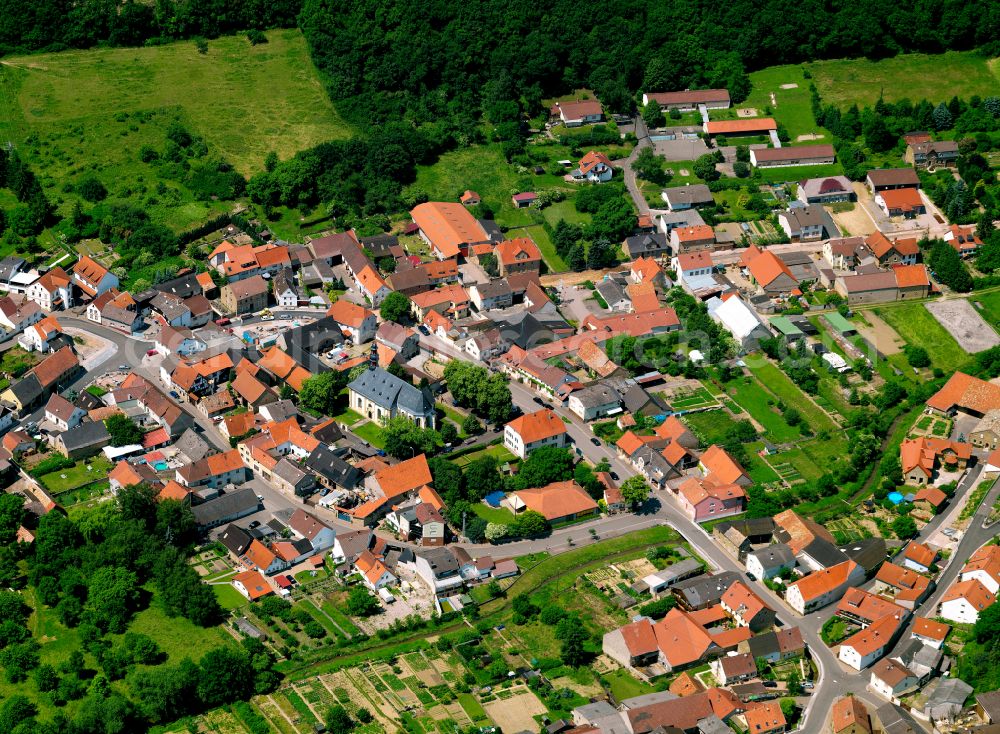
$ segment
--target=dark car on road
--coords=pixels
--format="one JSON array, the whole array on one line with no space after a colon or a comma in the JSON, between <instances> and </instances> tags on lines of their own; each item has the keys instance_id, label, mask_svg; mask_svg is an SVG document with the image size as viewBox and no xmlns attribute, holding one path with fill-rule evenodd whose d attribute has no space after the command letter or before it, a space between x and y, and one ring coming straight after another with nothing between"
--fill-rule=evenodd
<instances>
[{"instance_id":1,"label":"dark car on road","mask_svg":"<svg viewBox=\"0 0 1000 734\"><path fill-rule=\"evenodd\" d=\"M599 439L595 438L591 438L591 443L596 446L600 446L601 445L601 441Z\"/></svg>"}]
</instances>

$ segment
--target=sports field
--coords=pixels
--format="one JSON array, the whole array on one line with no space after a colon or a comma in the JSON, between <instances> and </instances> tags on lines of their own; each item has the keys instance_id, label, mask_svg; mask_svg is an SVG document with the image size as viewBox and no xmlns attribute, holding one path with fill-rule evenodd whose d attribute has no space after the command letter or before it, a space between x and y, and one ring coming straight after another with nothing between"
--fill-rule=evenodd
<instances>
[{"instance_id":1,"label":"sports field","mask_svg":"<svg viewBox=\"0 0 1000 734\"><path fill-rule=\"evenodd\" d=\"M167 127L176 120L206 142L210 156L222 157L246 176L262 169L265 156L272 150L283 158L321 142L350 135L350 130L337 114L322 87L300 32L293 30L268 30L268 43L252 47L242 35L209 40L207 53L201 55L192 41L155 47L88 50L5 58L0 64L0 141L11 141L39 174L51 197L67 212L75 196L64 193L64 186L90 174L98 176L114 198L129 199L149 210L155 218L180 230L216 211L209 204L191 200L184 190L156 192L156 170L139 160L139 150L144 144L163 151Z\"/></svg>"},{"instance_id":2,"label":"sports field","mask_svg":"<svg viewBox=\"0 0 1000 734\"><path fill-rule=\"evenodd\" d=\"M925 98L933 102L945 101L956 95L967 100L974 95L986 96L995 95L1000 87L1000 59L988 59L973 52L951 52L940 55L906 54L879 61L860 59L822 61L806 65L824 101L845 108L854 103L861 105L872 104L882 95L888 102L906 98L914 102Z\"/></svg>"}]
</instances>

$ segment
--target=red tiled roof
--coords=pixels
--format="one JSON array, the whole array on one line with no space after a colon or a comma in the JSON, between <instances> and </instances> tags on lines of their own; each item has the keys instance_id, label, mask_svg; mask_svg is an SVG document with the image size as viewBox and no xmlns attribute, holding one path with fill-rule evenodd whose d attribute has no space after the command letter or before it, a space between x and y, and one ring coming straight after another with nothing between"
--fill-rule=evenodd
<instances>
[{"instance_id":1,"label":"red tiled roof","mask_svg":"<svg viewBox=\"0 0 1000 734\"><path fill-rule=\"evenodd\" d=\"M777 124L773 118L768 117L764 118L756 118L732 120L710 121L706 124L706 132L711 135L741 133L751 133L755 132L766 133L777 128Z\"/></svg>"},{"instance_id":2,"label":"red tiled roof","mask_svg":"<svg viewBox=\"0 0 1000 734\"><path fill-rule=\"evenodd\" d=\"M552 410L544 408L535 412L525 414L511 421L507 425L514 431L520 435L523 442L527 444L553 437L567 432L566 426L563 422Z\"/></svg>"}]
</instances>

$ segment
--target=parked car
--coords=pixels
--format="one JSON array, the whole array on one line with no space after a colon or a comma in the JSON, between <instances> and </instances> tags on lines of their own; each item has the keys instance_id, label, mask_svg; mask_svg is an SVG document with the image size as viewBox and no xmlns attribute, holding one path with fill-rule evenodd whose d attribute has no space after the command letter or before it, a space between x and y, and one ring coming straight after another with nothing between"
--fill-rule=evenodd
<instances>
[{"instance_id":1,"label":"parked car","mask_svg":"<svg viewBox=\"0 0 1000 734\"><path fill-rule=\"evenodd\" d=\"M261 522L257 520L253 520L248 524L248 528L250 529L254 529L260 526Z\"/></svg>"},{"instance_id":2,"label":"parked car","mask_svg":"<svg viewBox=\"0 0 1000 734\"><path fill-rule=\"evenodd\" d=\"M151 350L147 350L146 355L147 357L151 357L156 355L158 350L154 349L149 349Z\"/></svg>"},{"instance_id":3,"label":"parked car","mask_svg":"<svg viewBox=\"0 0 1000 734\"><path fill-rule=\"evenodd\" d=\"M430 332L428 328L422 324L420 324L417 328L420 333L426 336L430 336Z\"/></svg>"},{"instance_id":4,"label":"parked car","mask_svg":"<svg viewBox=\"0 0 1000 734\"><path fill-rule=\"evenodd\" d=\"M223 317L215 320L215 324L219 326L228 326L231 322L230 318Z\"/></svg>"},{"instance_id":5,"label":"parked car","mask_svg":"<svg viewBox=\"0 0 1000 734\"><path fill-rule=\"evenodd\" d=\"M544 405L545 404L543 400L540 396L534 396L531 400L537 404L542 405Z\"/></svg>"},{"instance_id":6,"label":"parked car","mask_svg":"<svg viewBox=\"0 0 1000 734\"><path fill-rule=\"evenodd\" d=\"M595 438L591 438L591 443L596 446L600 446L601 445L601 441L599 439Z\"/></svg>"}]
</instances>

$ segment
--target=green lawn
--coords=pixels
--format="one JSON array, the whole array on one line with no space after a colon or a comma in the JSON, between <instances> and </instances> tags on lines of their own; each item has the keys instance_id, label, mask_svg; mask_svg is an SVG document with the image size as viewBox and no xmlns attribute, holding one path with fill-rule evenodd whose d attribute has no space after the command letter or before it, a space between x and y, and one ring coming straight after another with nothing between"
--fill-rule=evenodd
<instances>
[{"instance_id":1,"label":"green lawn","mask_svg":"<svg viewBox=\"0 0 1000 734\"><path fill-rule=\"evenodd\" d=\"M178 230L230 209L229 203L196 201L186 189L167 183L178 192L156 195L156 170L138 159L139 148L145 144L162 151L168 126L176 120L206 140L210 155L222 156L246 176L262 169L265 155L273 150L284 160L303 148L350 135L350 129L337 114L316 73L303 38L297 30L269 30L268 43L252 47L242 35L208 40L208 54L200 54L192 41L142 48L97 49L5 58L0 74L6 102L0 109L0 139L13 141L41 179L50 197L67 214L77 196L63 192L63 187L87 174L97 175L115 198L124 198L147 210L154 219Z\"/></svg>"},{"instance_id":2,"label":"green lawn","mask_svg":"<svg viewBox=\"0 0 1000 734\"><path fill-rule=\"evenodd\" d=\"M212 584L211 586L219 603L223 609L228 610L236 609L249 604L248 600L230 584Z\"/></svg>"},{"instance_id":3,"label":"green lawn","mask_svg":"<svg viewBox=\"0 0 1000 734\"><path fill-rule=\"evenodd\" d=\"M44 486L52 492L57 494L84 484L105 478L112 467L111 463L101 455L78 461L73 467L42 475L40 480Z\"/></svg>"},{"instance_id":4,"label":"green lawn","mask_svg":"<svg viewBox=\"0 0 1000 734\"><path fill-rule=\"evenodd\" d=\"M682 417L682 421L688 425L694 432L708 444L719 443L723 441L728 430L736 423L735 419L723 410L711 410L687 414Z\"/></svg>"},{"instance_id":5,"label":"green lawn","mask_svg":"<svg viewBox=\"0 0 1000 734\"><path fill-rule=\"evenodd\" d=\"M760 174L761 182L776 183L795 182L808 178L818 178L843 175L843 169L839 161L832 164L826 164L806 166L762 168L756 169ZM808 144L804 142L800 145Z\"/></svg>"},{"instance_id":6,"label":"green lawn","mask_svg":"<svg viewBox=\"0 0 1000 734\"><path fill-rule=\"evenodd\" d=\"M625 699L647 694L656 691L654 687L637 679L627 671L622 669L617 669L603 676L608 683L612 694L615 698L619 702Z\"/></svg>"},{"instance_id":7,"label":"green lawn","mask_svg":"<svg viewBox=\"0 0 1000 734\"><path fill-rule=\"evenodd\" d=\"M143 633L154 639L168 656L168 663L175 663L184 657L198 658L210 649L232 643L232 638L219 627L205 628L196 625L183 617L169 617L160 608L154 595L149 607L136 615L129 627L129 631Z\"/></svg>"},{"instance_id":8,"label":"green lawn","mask_svg":"<svg viewBox=\"0 0 1000 734\"><path fill-rule=\"evenodd\" d=\"M736 379L726 386L727 390L736 402L741 406L757 421L763 426L770 441L779 443L790 441L800 437L798 429L788 425L769 402L776 402L755 380Z\"/></svg>"},{"instance_id":9,"label":"green lawn","mask_svg":"<svg viewBox=\"0 0 1000 734\"><path fill-rule=\"evenodd\" d=\"M513 523L515 519L514 515L507 509L503 507L494 508L482 503L477 503L473 505L473 512L479 517L490 523L502 525L509 525Z\"/></svg>"},{"instance_id":10,"label":"green lawn","mask_svg":"<svg viewBox=\"0 0 1000 734\"><path fill-rule=\"evenodd\" d=\"M782 370L770 362L758 364L759 360L752 360L753 364L750 368L759 381L784 402L787 406L796 408L803 417L816 432L824 429L833 430L836 426L829 416L816 406L802 390L795 385Z\"/></svg>"},{"instance_id":11,"label":"green lawn","mask_svg":"<svg viewBox=\"0 0 1000 734\"><path fill-rule=\"evenodd\" d=\"M373 446L380 449L384 447L384 442L382 438L382 428L374 422L368 422L351 429L354 434L366 441Z\"/></svg>"},{"instance_id":12,"label":"green lawn","mask_svg":"<svg viewBox=\"0 0 1000 734\"><path fill-rule=\"evenodd\" d=\"M972 304L980 313L985 320L995 329L1000 330L1000 291L996 291L978 295L974 295L969 299Z\"/></svg>"},{"instance_id":13,"label":"green lawn","mask_svg":"<svg viewBox=\"0 0 1000 734\"><path fill-rule=\"evenodd\" d=\"M586 225L590 223L592 219L592 214L585 212L578 212L572 199L566 199L566 200L552 204L542 210L543 215L548 222L554 227L560 220L564 220L570 223Z\"/></svg>"},{"instance_id":14,"label":"green lawn","mask_svg":"<svg viewBox=\"0 0 1000 734\"><path fill-rule=\"evenodd\" d=\"M947 372L953 372L968 362L969 356L958 344L955 340L921 303L911 303L898 306L876 309L876 313L891 326L908 343L926 349L934 367L938 367Z\"/></svg>"},{"instance_id":15,"label":"green lawn","mask_svg":"<svg viewBox=\"0 0 1000 734\"><path fill-rule=\"evenodd\" d=\"M359 628L342 612L329 602L326 602L321 605L322 610L337 623L340 628L350 635L355 635L360 632Z\"/></svg>"},{"instance_id":16,"label":"green lawn","mask_svg":"<svg viewBox=\"0 0 1000 734\"><path fill-rule=\"evenodd\" d=\"M500 464L512 461L518 461L517 457L501 444L498 443L473 452L468 453L452 459L452 462L461 467L463 467L486 455L494 456Z\"/></svg>"},{"instance_id":17,"label":"green lawn","mask_svg":"<svg viewBox=\"0 0 1000 734\"><path fill-rule=\"evenodd\" d=\"M925 98L935 103L945 101L956 95L967 100L974 95L987 96L995 94L1000 84L1000 70L996 59L988 59L974 52L951 52L939 55L917 54L902 54L895 57L874 62L862 58L846 60L822 61L806 64L824 101L846 109L852 104L874 104L881 94L888 102L906 98L915 102Z\"/></svg>"},{"instance_id":18,"label":"green lawn","mask_svg":"<svg viewBox=\"0 0 1000 734\"><path fill-rule=\"evenodd\" d=\"M750 74L753 89L747 100L737 107L755 107L759 115L764 116L764 107L770 107L772 114L778 122L785 126L793 142L801 135L824 135L823 139L808 142L830 142L830 137L826 130L817 126L812 115L809 85L810 81L804 77L802 67L798 65L787 65L767 68ZM797 84L795 88L783 89L782 85ZM771 94L774 94L776 104L771 103Z\"/></svg>"}]
</instances>

